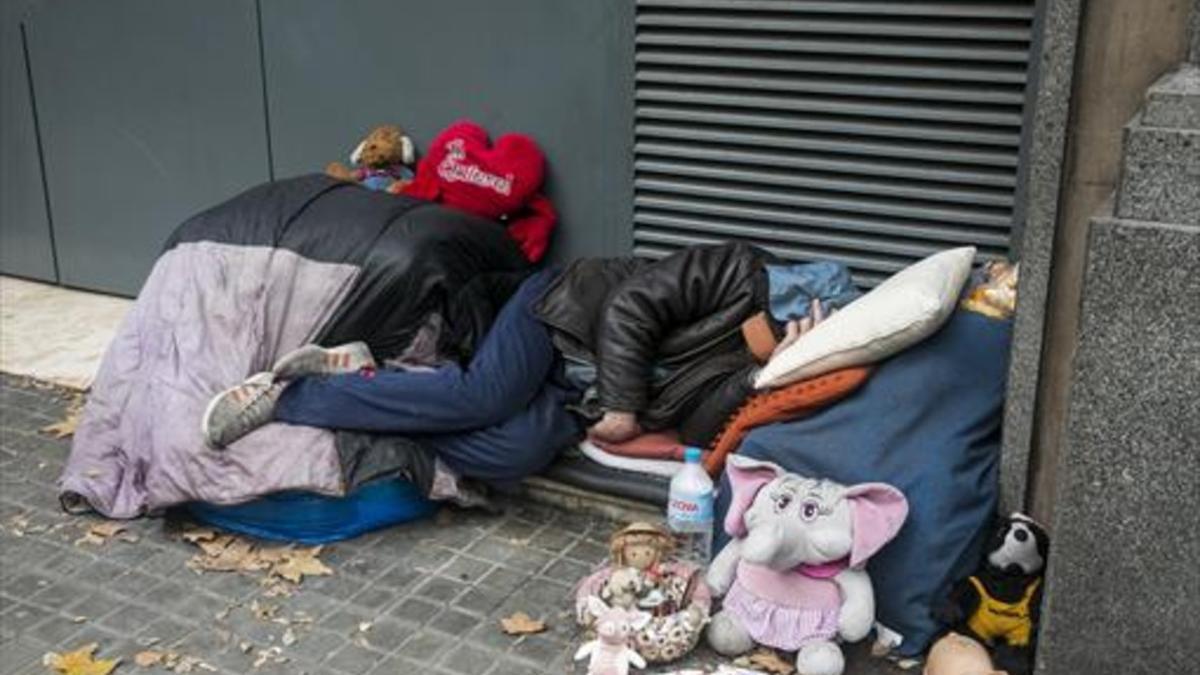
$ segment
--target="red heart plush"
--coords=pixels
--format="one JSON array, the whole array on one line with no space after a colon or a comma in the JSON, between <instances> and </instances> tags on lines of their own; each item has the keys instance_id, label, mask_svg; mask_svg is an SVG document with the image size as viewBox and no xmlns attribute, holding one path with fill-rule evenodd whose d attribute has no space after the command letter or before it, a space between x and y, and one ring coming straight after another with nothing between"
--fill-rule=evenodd
<instances>
[{"instance_id":1,"label":"red heart plush","mask_svg":"<svg viewBox=\"0 0 1200 675\"><path fill-rule=\"evenodd\" d=\"M428 152L419 163L416 181L403 191L410 195L433 200L489 218L498 219L520 211L540 188L544 178L544 157L535 142L523 134L507 134L499 137L493 145L483 127L469 121L459 121L446 128L431 142Z\"/></svg>"}]
</instances>

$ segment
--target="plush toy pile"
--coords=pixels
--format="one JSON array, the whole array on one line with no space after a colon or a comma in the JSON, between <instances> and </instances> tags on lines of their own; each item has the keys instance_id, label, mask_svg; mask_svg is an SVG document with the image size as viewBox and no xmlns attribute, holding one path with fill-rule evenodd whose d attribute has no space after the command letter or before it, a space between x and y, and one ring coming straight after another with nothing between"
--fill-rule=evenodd
<instances>
[{"instance_id":1,"label":"plush toy pile","mask_svg":"<svg viewBox=\"0 0 1200 675\"><path fill-rule=\"evenodd\" d=\"M505 134L492 141L484 128L474 122L463 120L450 125L432 140L427 151L413 171L416 153L413 141L399 127L387 125L376 128L360 143L351 155L352 168L335 161L326 167L326 174L340 180L357 182L371 190L381 190L436 202L502 223L510 237L515 240L528 262L538 262L545 256L558 216L551 202L542 192L546 168L543 154L534 139L522 134Z\"/></svg>"},{"instance_id":2,"label":"plush toy pile","mask_svg":"<svg viewBox=\"0 0 1200 675\"><path fill-rule=\"evenodd\" d=\"M651 663L663 663L677 660L691 651L699 641L709 616L711 598L700 569L693 565L669 559L675 544L669 534L660 527L646 523L634 523L614 534L611 543L611 560L609 564L581 581L576 591L576 617L579 624L604 638L605 622L612 620L612 610L631 612L626 616L632 627L627 638L638 658Z\"/></svg>"}]
</instances>

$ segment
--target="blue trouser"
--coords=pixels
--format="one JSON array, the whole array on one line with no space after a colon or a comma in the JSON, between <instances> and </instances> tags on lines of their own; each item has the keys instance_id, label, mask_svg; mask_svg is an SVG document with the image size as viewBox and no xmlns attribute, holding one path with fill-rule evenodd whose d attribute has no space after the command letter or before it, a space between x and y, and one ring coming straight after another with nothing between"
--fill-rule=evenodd
<instances>
[{"instance_id":1,"label":"blue trouser","mask_svg":"<svg viewBox=\"0 0 1200 675\"><path fill-rule=\"evenodd\" d=\"M376 373L300 378L285 389L276 408L277 421L336 429L412 435L464 477L510 482L542 469L580 432L577 420L562 407L578 394L549 380L557 359L548 329L533 315L532 306L558 273L544 270L527 279L503 307L465 370L454 363L429 371L382 370Z\"/></svg>"}]
</instances>

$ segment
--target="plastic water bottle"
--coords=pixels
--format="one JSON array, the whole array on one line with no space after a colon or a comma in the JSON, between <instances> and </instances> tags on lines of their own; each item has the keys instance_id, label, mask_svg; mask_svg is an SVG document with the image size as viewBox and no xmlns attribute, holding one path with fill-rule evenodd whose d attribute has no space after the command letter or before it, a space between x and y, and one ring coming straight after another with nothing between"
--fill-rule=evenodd
<instances>
[{"instance_id":1,"label":"plastic water bottle","mask_svg":"<svg viewBox=\"0 0 1200 675\"><path fill-rule=\"evenodd\" d=\"M669 528L677 544L676 558L704 566L709 563L711 555L714 508L714 484L701 464L701 450L690 446L684 453L685 465L671 478L667 519Z\"/></svg>"}]
</instances>

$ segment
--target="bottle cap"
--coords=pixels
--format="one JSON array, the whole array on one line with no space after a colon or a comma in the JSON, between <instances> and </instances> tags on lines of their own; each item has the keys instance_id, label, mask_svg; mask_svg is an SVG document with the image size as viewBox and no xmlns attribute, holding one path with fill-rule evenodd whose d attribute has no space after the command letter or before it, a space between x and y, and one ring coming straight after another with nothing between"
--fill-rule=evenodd
<instances>
[{"instance_id":1,"label":"bottle cap","mask_svg":"<svg viewBox=\"0 0 1200 675\"><path fill-rule=\"evenodd\" d=\"M684 459L686 463L692 464L696 464L700 463L702 456L701 449L694 447L687 447L684 452Z\"/></svg>"}]
</instances>

